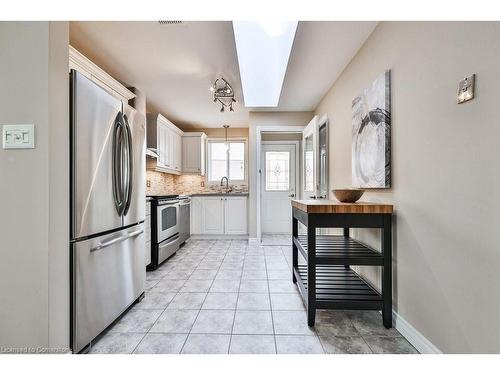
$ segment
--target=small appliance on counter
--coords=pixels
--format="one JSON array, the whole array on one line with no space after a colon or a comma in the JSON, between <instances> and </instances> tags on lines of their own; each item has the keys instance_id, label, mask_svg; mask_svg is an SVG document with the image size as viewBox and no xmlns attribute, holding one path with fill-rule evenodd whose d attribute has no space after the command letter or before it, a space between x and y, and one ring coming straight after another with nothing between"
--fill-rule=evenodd
<instances>
[{"instance_id":1,"label":"small appliance on counter","mask_svg":"<svg viewBox=\"0 0 500 375\"><path fill-rule=\"evenodd\" d=\"M170 257L179 249L180 245L186 241L190 232L189 225L190 198L177 195L159 195L157 196L151 196L151 262L147 267L147 271L153 271L161 264Z\"/></svg>"}]
</instances>

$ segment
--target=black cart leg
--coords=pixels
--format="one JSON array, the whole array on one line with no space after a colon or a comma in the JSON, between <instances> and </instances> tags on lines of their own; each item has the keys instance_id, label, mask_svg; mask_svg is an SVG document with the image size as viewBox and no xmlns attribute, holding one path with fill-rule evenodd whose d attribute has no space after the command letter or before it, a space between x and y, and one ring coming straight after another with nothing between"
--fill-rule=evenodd
<instances>
[{"instance_id":1,"label":"black cart leg","mask_svg":"<svg viewBox=\"0 0 500 375\"><path fill-rule=\"evenodd\" d=\"M298 250L296 245L295 244L294 239L298 237L298 221L293 215L293 211L292 213L292 279L293 283L297 282L294 270L298 268Z\"/></svg>"},{"instance_id":2,"label":"black cart leg","mask_svg":"<svg viewBox=\"0 0 500 375\"><path fill-rule=\"evenodd\" d=\"M384 215L384 225L382 231L382 253L384 257L384 265L382 275L382 285L383 307L382 316L383 314L383 323L386 328L392 328L392 219L391 215Z\"/></svg>"},{"instance_id":3,"label":"black cart leg","mask_svg":"<svg viewBox=\"0 0 500 375\"><path fill-rule=\"evenodd\" d=\"M307 283L308 301L307 306L308 312L308 326L313 327L315 324L316 302L316 262L315 258L316 236L316 227L310 223L310 219L307 228L307 239L308 243L307 252L308 259L307 260L307 265L308 269L307 276Z\"/></svg>"},{"instance_id":4,"label":"black cart leg","mask_svg":"<svg viewBox=\"0 0 500 375\"><path fill-rule=\"evenodd\" d=\"M350 229L348 228L343 228L343 236L348 238L349 236L350 238ZM350 267L350 266L346 264L345 266L344 264L344 268L349 269Z\"/></svg>"}]
</instances>

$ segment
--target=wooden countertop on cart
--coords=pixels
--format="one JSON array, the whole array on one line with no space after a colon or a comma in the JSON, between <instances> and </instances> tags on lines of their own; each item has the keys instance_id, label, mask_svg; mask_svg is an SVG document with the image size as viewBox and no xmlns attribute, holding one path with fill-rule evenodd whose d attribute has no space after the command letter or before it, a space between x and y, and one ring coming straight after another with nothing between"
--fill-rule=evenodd
<instances>
[{"instance_id":1,"label":"wooden countertop on cart","mask_svg":"<svg viewBox=\"0 0 500 375\"><path fill-rule=\"evenodd\" d=\"M369 202L343 203L335 200L292 200L292 206L303 212L310 213L333 214L393 214L393 204L388 204Z\"/></svg>"}]
</instances>

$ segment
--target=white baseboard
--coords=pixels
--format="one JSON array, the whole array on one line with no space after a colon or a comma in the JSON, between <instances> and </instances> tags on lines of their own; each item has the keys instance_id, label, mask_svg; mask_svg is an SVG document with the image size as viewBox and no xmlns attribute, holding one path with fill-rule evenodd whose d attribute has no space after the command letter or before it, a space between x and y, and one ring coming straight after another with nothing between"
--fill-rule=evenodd
<instances>
[{"instance_id":1,"label":"white baseboard","mask_svg":"<svg viewBox=\"0 0 500 375\"><path fill-rule=\"evenodd\" d=\"M216 235L194 234L192 235L191 235L190 239L197 240L204 240L202 239L210 240L219 239L223 240L227 240L236 239L234 240L248 239L248 235Z\"/></svg>"},{"instance_id":2,"label":"white baseboard","mask_svg":"<svg viewBox=\"0 0 500 375\"><path fill-rule=\"evenodd\" d=\"M442 351L440 350L431 342L409 323L397 313L398 312L393 311L393 324L396 330L400 332L402 336L406 338L420 353L425 354L442 354Z\"/></svg>"}]
</instances>

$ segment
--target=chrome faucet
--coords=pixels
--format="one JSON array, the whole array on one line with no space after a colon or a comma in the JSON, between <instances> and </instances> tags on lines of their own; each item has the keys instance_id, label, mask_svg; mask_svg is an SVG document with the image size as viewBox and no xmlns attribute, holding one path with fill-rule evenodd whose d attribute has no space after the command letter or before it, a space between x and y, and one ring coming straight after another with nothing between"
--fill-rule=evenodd
<instances>
[{"instance_id":1,"label":"chrome faucet","mask_svg":"<svg viewBox=\"0 0 500 375\"><path fill-rule=\"evenodd\" d=\"M226 181L226 193L230 192L229 191L228 181L228 177L225 176L221 178L220 186L222 187L223 185L224 178Z\"/></svg>"}]
</instances>

